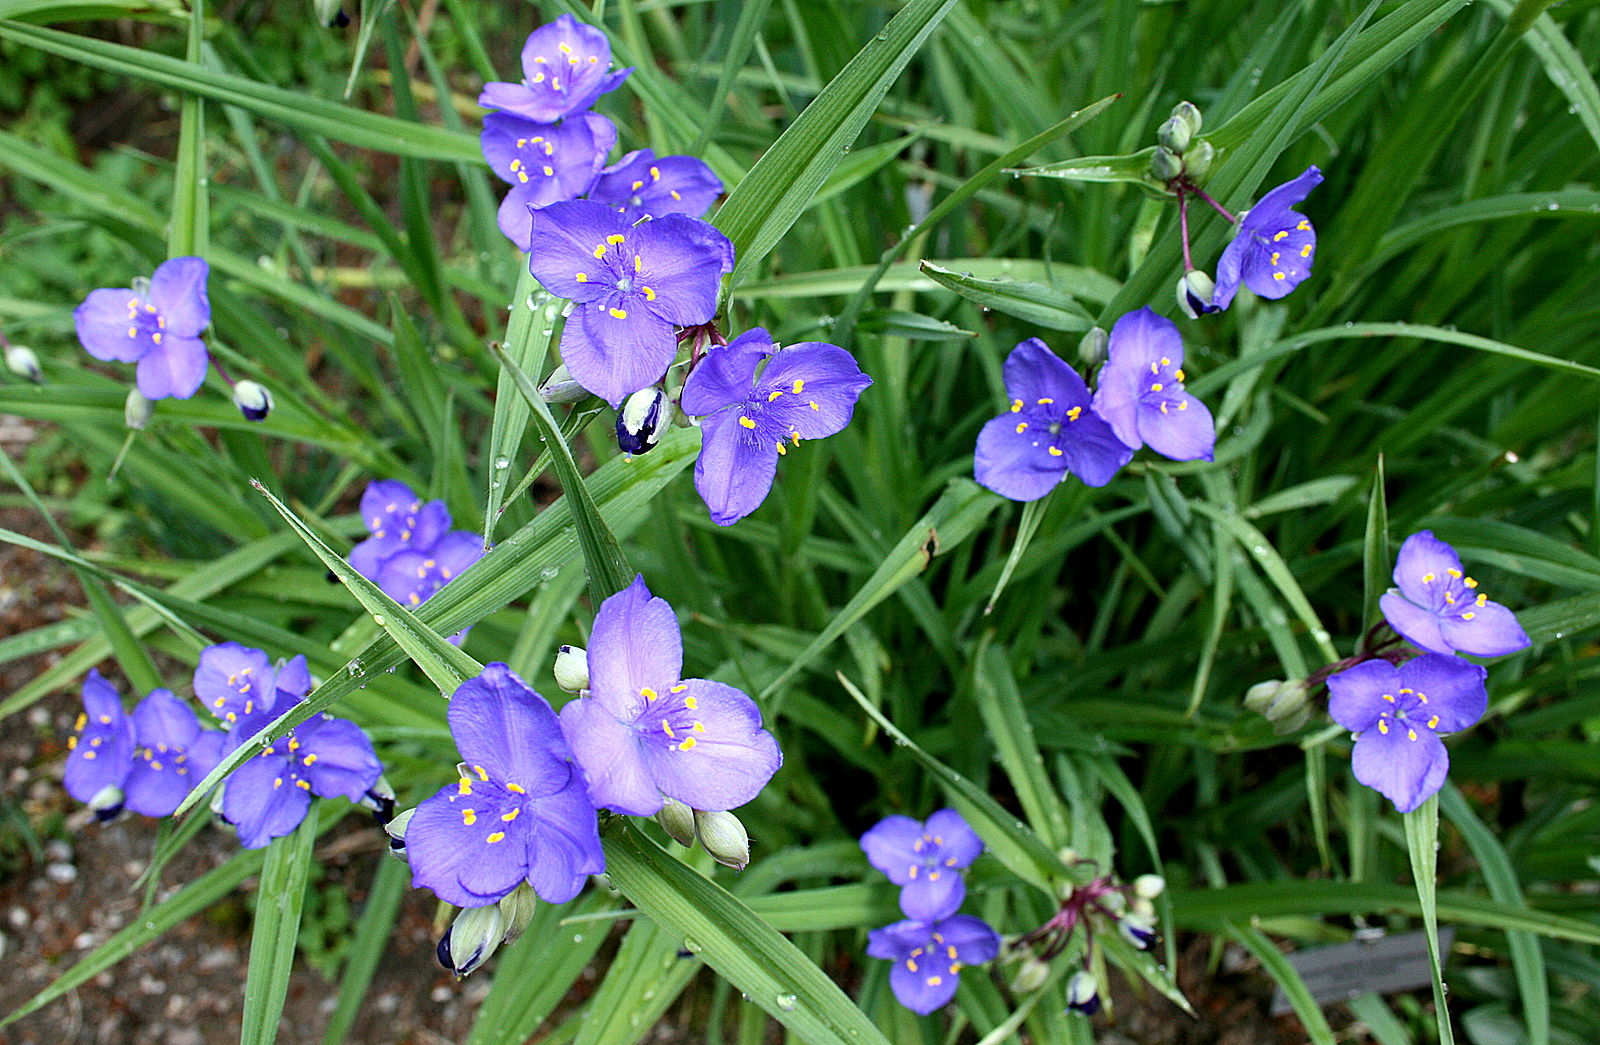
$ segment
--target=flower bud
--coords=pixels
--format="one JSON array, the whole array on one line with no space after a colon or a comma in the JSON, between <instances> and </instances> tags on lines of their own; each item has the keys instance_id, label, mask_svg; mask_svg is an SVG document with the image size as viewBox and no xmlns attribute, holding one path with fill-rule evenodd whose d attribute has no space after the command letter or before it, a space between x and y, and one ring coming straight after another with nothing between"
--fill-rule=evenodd
<instances>
[{"instance_id":1,"label":"flower bud","mask_svg":"<svg viewBox=\"0 0 1600 1045\"><path fill-rule=\"evenodd\" d=\"M483 907L463 909L438 943L436 953L441 965L452 972L458 980L471 973L493 954L504 938L505 919L498 903Z\"/></svg>"},{"instance_id":2,"label":"flower bud","mask_svg":"<svg viewBox=\"0 0 1600 1045\"><path fill-rule=\"evenodd\" d=\"M125 402L125 423L129 429L141 431L146 427L153 413L154 403L142 395L137 388L131 389Z\"/></svg>"},{"instance_id":3,"label":"flower bud","mask_svg":"<svg viewBox=\"0 0 1600 1045\"><path fill-rule=\"evenodd\" d=\"M417 810L413 808L403 810L396 814L384 825L384 829L389 837L389 847L391 853L402 860L406 859L406 834L409 821Z\"/></svg>"},{"instance_id":4,"label":"flower bud","mask_svg":"<svg viewBox=\"0 0 1600 1045\"><path fill-rule=\"evenodd\" d=\"M1024 994L1040 989L1048 979L1050 968L1048 963L1030 955L1022 963L1011 981L1010 989L1013 994Z\"/></svg>"},{"instance_id":5,"label":"flower bud","mask_svg":"<svg viewBox=\"0 0 1600 1045\"><path fill-rule=\"evenodd\" d=\"M5 361L8 368L16 374L34 383L43 383L43 377L41 367L36 354L29 348L19 345L12 345L5 350Z\"/></svg>"},{"instance_id":6,"label":"flower bud","mask_svg":"<svg viewBox=\"0 0 1600 1045\"><path fill-rule=\"evenodd\" d=\"M524 881L498 903L504 922L503 943L510 943L520 936L531 921L537 904L537 898L528 882Z\"/></svg>"},{"instance_id":7,"label":"flower bud","mask_svg":"<svg viewBox=\"0 0 1600 1045\"><path fill-rule=\"evenodd\" d=\"M1273 680L1268 682L1258 683L1247 691L1244 702L1247 709L1262 715L1268 719L1280 733L1294 731L1304 724L1310 713L1305 684L1300 680Z\"/></svg>"},{"instance_id":8,"label":"flower bud","mask_svg":"<svg viewBox=\"0 0 1600 1045\"><path fill-rule=\"evenodd\" d=\"M564 692L577 693L589 687L589 673L585 648L569 645L561 645L555 658L554 675L558 685Z\"/></svg>"},{"instance_id":9,"label":"flower bud","mask_svg":"<svg viewBox=\"0 0 1600 1045\"><path fill-rule=\"evenodd\" d=\"M1156 180L1164 183L1173 180L1184 172L1183 159L1171 150L1163 146L1158 146L1151 159L1149 167L1149 174Z\"/></svg>"},{"instance_id":10,"label":"flower bud","mask_svg":"<svg viewBox=\"0 0 1600 1045\"><path fill-rule=\"evenodd\" d=\"M701 844L716 861L735 870L741 870L749 864L749 837L741 821L731 812L694 810L694 817L696 834Z\"/></svg>"},{"instance_id":11,"label":"flower bud","mask_svg":"<svg viewBox=\"0 0 1600 1045\"><path fill-rule=\"evenodd\" d=\"M1067 982L1065 991L1068 1009L1092 1016L1099 1011L1101 1004L1098 995L1098 983L1095 975L1084 968L1074 972Z\"/></svg>"},{"instance_id":12,"label":"flower bud","mask_svg":"<svg viewBox=\"0 0 1600 1045\"><path fill-rule=\"evenodd\" d=\"M654 448L660 438L660 434L670 423L672 411L671 403L662 389L652 387L637 391L625 400L619 413L616 428L619 447L626 454L643 454Z\"/></svg>"},{"instance_id":13,"label":"flower bud","mask_svg":"<svg viewBox=\"0 0 1600 1045\"><path fill-rule=\"evenodd\" d=\"M87 805L100 823L110 821L120 814L124 806L125 796L123 789L115 785L106 785L91 798Z\"/></svg>"},{"instance_id":14,"label":"flower bud","mask_svg":"<svg viewBox=\"0 0 1600 1045\"><path fill-rule=\"evenodd\" d=\"M562 364L555 369L538 387L539 394L546 402L555 405L579 402L591 394L573 379L566 365Z\"/></svg>"},{"instance_id":15,"label":"flower bud","mask_svg":"<svg viewBox=\"0 0 1600 1045\"><path fill-rule=\"evenodd\" d=\"M1209 141L1202 139L1193 143L1183 157L1185 173L1197 181L1204 179L1208 172L1215 155L1215 149Z\"/></svg>"},{"instance_id":16,"label":"flower bud","mask_svg":"<svg viewBox=\"0 0 1600 1045\"><path fill-rule=\"evenodd\" d=\"M1215 284L1211 277L1202 270L1195 269L1185 272L1178 282L1175 293L1179 308L1189 319L1197 319L1200 315L1219 311L1212 302L1215 289Z\"/></svg>"},{"instance_id":17,"label":"flower bud","mask_svg":"<svg viewBox=\"0 0 1600 1045\"><path fill-rule=\"evenodd\" d=\"M1103 328L1093 327L1081 337L1078 349L1078 357L1081 365L1091 369L1104 363L1108 357L1109 334Z\"/></svg>"},{"instance_id":18,"label":"flower bud","mask_svg":"<svg viewBox=\"0 0 1600 1045\"><path fill-rule=\"evenodd\" d=\"M1309 705L1302 703L1295 709L1272 723L1275 735L1287 735L1295 732L1302 728L1310 718L1311 710Z\"/></svg>"},{"instance_id":19,"label":"flower bud","mask_svg":"<svg viewBox=\"0 0 1600 1045\"><path fill-rule=\"evenodd\" d=\"M247 421L258 422L264 420L273 409L274 401L270 391L264 386L251 380L242 380L233 386L233 402Z\"/></svg>"},{"instance_id":20,"label":"flower bud","mask_svg":"<svg viewBox=\"0 0 1600 1045\"><path fill-rule=\"evenodd\" d=\"M333 28L342 28L348 25L350 20L343 8L340 0L314 0L314 6L315 14L319 24Z\"/></svg>"},{"instance_id":21,"label":"flower bud","mask_svg":"<svg viewBox=\"0 0 1600 1045\"><path fill-rule=\"evenodd\" d=\"M1163 123L1157 131L1157 140L1161 146L1176 154L1183 154L1192 141L1193 131L1189 123L1178 116L1173 116Z\"/></svg>"},{"instance_id":22,"label":"flower bud","mask_svg":"<svg viewBox=\"0 0 1600 1045\"><path fill-rule=\"evenodd\" d=\"M1129 913L1118 920L1118 930L1127 941L1140 950L1147 949L1156 939L1154 920L1143 918L1136 913Z\"/></svg>"},{"instance_id":23,"label":"flower bud","mask_svg":"<svg viewBox=\"0 0 1600 1045\"><path fill-rule=\"evenodd\" d=\"M1136 897L1146 900L1152 900L1161 895L1165 888L1165 879L1159 874L1143 874L1134 879L1131 886Z\"/></svg>"},{"instance_id":24,"label":"flower bud","mask_svg":"<svg viewBox=\"0 0 1600 1045\"><path fill-rule=\"evenodd\" d=\"M392 787L381 774L377 781L368 789L357 803L373 813L380 826L387 824L394 815L395 793Z\"/></svg>"},{"instance_id":25,"label":"flower bud","mask_svg":"<svg viewBox=\"0 0 1600 1045\"><path fill-rule=\"evenodd\" d=\"M1153 903L1148 899L1136 896L1132 901L1130 907L1131 916L1144 924L1154 925L1156 921L1156 913Z\"/></svg>"},{"instance_id":26,"label":"flower bud","mask_svg":"<svg viewBox=\"0 0 1600 1045\"><path fill-rule=\"evenodd\" d=\"M696 814L689 806L673 798L665 797L662 808L658 811L655 818L664 831L676 842L685 847L692 847L696 839Z\"/></svg>"},{"instance_id":27,"label":"flower bud","mask_svg":"<svg viewBox=\"0 0 1600 1045\"><path fill-rule=\"evenodd\" d=\"M1170 117L1184 124L1190 137L1197 135L1201 129L1203 120L1202 113L1192 102L1182 101L1171 110Z\"/></svg>"}]
</instances>

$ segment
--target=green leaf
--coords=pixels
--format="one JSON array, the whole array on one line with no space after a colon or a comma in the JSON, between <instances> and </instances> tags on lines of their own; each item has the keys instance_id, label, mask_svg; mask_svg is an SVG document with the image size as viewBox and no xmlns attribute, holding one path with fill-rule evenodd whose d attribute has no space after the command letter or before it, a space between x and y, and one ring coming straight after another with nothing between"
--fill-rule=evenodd
<instances>
[{"instance_id":1,"label":"green leaf","mask_svg":"<svg viewBox=\"0 0 1600 1045\"><path fill-rule=\"evenodd\" d=\"M1153 191L1164 191L1164 186L1149 173L1156 146L1151 146L1136 153L1116 156L1094 156L1080 157L1036 167L1016 169L1013 173L1020 175L1061 179L1086 182L1138 184Z\"/></svg>"},{"instance_id":2,"label":"green leaf","mask_svg":"<svg viewBox=\"0 0 1600 1045\"><path fill-rule=\"evenodd\" d=\"M1282 989L1314 1045L1333 1045L1337 1040L1319 1003L1311 993L1304 980L1288 959L1268 937L1258 929L1250 926L1229 925L1227 934L1259 960L1264 969Z\"/></svg>"},{"instance_id":3,"label":"green leaf","mask_svg":"<svg viewBox=\"0 0 1600 1045\"><path fill-rule=\"evenodd\" d=\"M912 0L828 83L800 116L765 152L733 190L711 220L733 242L737 263L727 285L732 288L748 277L795 222L851 146L888 89L931 32L955 4L955 0Z\"/></svg>"},{"instance_id":4,"label":"green leaf","mask_svg":"<svg viewBox=\"0 0 1600 1045\"><path fill-rule=\"evenodd\" d=\"M975 698L986 728L1027 819L1042 842L1053 849L1065 845L1070 839L1068 817L1044 765L1005 648L988 642L986 637L974 657Z\"/></svg>"},{"instance_id":5,"label":"green leaf","mask_svg":"<svg viewBox=\"0 0 1600 1045\"><path fill-rule=\"evenodd\" d=\"M922 261L919 269L936 282L985 309L992 309L1049 329L1072 332L1083 331L1094 325L1094 319L1068 294L1047 284L1003 279L984 279L942 267L930 261Z\"/></svg>"},{"instance_id":6,"label":"green leaf","mask_svg":"<svg viewBox=\"0 0 1600 1045\"><path fill-rule=\"evenodd\" d=\"M257 899L246 980L244 984L241 1045L271 1045L277 1039L278 1023L287 995L317 830L317 804L313 802L304 820L292 834L274 840L267 849Z\"/></svg>"},{"instance_id":7,"label":"green leaf","mask_svg":"<svg viewBox=\"0 0 1600 1045\"><path fill-rule=\"evenodd\" d=\"M667 854L623 818L612 819L602 836L609 878L617 888L650 917L684 936L684 947L701 958L808 1045L888 1045L882 1033L822 970L739 900Z\"/></svg>"},{"instance_id":8,"label":"green leaf","mask_svg":"<svg viewBox=\"0 0 1600 1045\"><path fill-rule=\"evenodd\" d=\"M1453 1045L1453 1036L1438 944L1438 916L1435 878L1437 861L1438 795L1434 794L1427 799L1421 806L1402 816L1408 853L1422 917L1429 956L1436 1021L1441 1045Z\"/></svg>"},{"instance_id":9,"label":"green leaf","mask_svg":"<svg viewBox=\"0 0 1600 1045\"><path fill-rule=\"evenodd\" d=\"M1383 456L1379 453L1375 466L1371 490L1369 494L1366 524L1363 541L1363 593L1361 627L1367 627L1376 624L1379 618L1379 599L1389 587L1393 569L1393 562L1390 550L1384 464Z\"/></svg>"}]
</instances>

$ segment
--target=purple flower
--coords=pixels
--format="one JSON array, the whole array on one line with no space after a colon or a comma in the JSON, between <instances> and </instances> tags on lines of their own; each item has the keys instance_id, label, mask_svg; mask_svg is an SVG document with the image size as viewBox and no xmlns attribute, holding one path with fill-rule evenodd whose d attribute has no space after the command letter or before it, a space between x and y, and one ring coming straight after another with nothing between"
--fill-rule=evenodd
<instances>
[{"instance_id":1,"label":"purple flower","mask_svg":"<svg viewBox=\"0 0 1600 1045\"><path fill-rule=\"evenodd\" d=\"M83 711L79 715L67 743L69 749L64 776L64 787L73 798L91 806L104 820L114 816L123 806L122 792L131 767L135 743L134 727L124 710L116 689L96 669L91 669L82 686Z\"/></svg>"},{"instance_id":2,"label":"purple flower","mask_svg":"<svg viewBox=\"0 0 1600 1045\"><path fill-rule=\"evenodd\" d=\"M686 415L701 417L702 449L695 468L695 485L718 525L730 525L757 509L770 490L779 457L803 439L822 438L836 433L849 424L857 398L871 383L848 351L827 343L807 342L776 349L767 331L756 327L724 346L713 348L686 380L679 403ZM756 368L770 359L758 377Z\"/></svg>"},{"instance_id":3,"label":"purple flower","mask_svg":"<svg viewBox=\"0 0 1600 1045\"><path fill-rule=\"evenodd\" d=\"M1232 303L1241 282L1259 296L1270 299L1283 298L1309 276L1315 250L1316 236L1310 221L1292 208L1323 180L1323 174L1313 165L1298 177L1271 190L1240 219L1238 233L1225 249L1218 264L1213 303L1218 309L1225 309Z\"/></svg>"},{"instance_id":4,"label":"purple flower","mask_svg":"<svg viewBox=\"0 0 1600 1045\"><path fill-rule=\"evenodd\" d=\"M1500 656L1527 648L1532 643L1511 610L1476 591L1479 582L1464 575L1460 559L1452 547L1425 529L1407 538L1399 552L1393 578L1398 587L1380 597L1380 608L1391 628L1422 650L1438 653L1461 652L1481 656Z\"/></svg>"},{"instance_id":5,"label":"purple flower","mask_svg":"<svg viewBox=\"0 0 1600 1045\"><path fill-rule=\"evenodd\" d=\"M1212 460L1215 441L1214 421L1207 407L1184 389L1183 346L1176 325L1146 307L1123 315L1114 326L1110 336L1108 360L1100 373L1092 405L1124 444L1135 449L1147 444L1156 452L1176 461Z\"/></svg>"},{"instance_id":6,"label":"purple flower","mask_svg":"<svg viewBox=\"0 0 1600 1045\"><path fill-rule=\"evenodd\" d=\"M675 213L634 226L625 216L598 200L559 201L532 213L531 272L551 294L573 300L580 306L569 316L561 338L561 358L581 386L617 407L624 397L659 380L677 354L674 327L706 323L715 315L720 277L733 269L733 245L709 223Z\"/></svg>"},{"instance_id":7,"label":"purple flower","mask_svg":"<svg viewBox=\"0 0 1600 1045\"><path fill-rule=\"evenodd\" d=\"M925 1015L945 1005L954 997L958 984L958 974L964 966L988 963L998 955L1001 941L997 931L975 916L958 915L946 919L930 921L907 919L870 932L867 954L872 957L890 960L895 963L890 973L890 985L898 1001L913 1012Z\"/></svg>"},{"instance_id":8,"label":"purple flower","mask_svg":"<svg viewBox=\"0 0 1600 1045\"><path fill-rule=\"evenodd\" d=\"M151 817L169 816L189 793L221 760L227 749L227 736L219 731L201 729L194 711L168 689L156 689L141 701L132 714L138 747L125 783L126 809Z\"/></svg>"},{"instance_id":9,"label":"purple flower","mask_svg":"<svg viewBox=\"0 0 1600 1045\"><path fill-rule=\"evenodd\" d=\"M409 486L396 480L380 480L370 483L361 500L361 515L372 536L353 547L348 557L349 562L363 576L376 583L380 566L387 557L405 548L427 550L451 527L451 516L442 499L423 504Z\"/></svg>"},{"instance_id":10,"label":"purple flower","mask_svg":"<svg viewBox=\"0 0 1600 1045\"><path fill-rule=\"evenodd\" d=\"M151 401L169 397L186 399L194 395L203 381L209 363L206 346L199 336L210 321L210 308L206 290L208 263L200 257L178 257L160 264L150 279L136 279L132 288L103 288L92 291L73 313L77 334L86 351L99 360L137 362L136 380L139 393Z\"/></svg>"},{"instance_id":11,"label":"purple flower","mask_svg":"<svg viewBox=\"0 0 1600 1045\"><path fill-rule=\"evenodd\" d=\"M703 811L727 811L752 800L781 765L782 757L775 739L762 727L760 710L745 693L721 683L700 679L681 680L682 648L678 622L666 600L651 597L641 575L626 589L605 600L597 613L587 652L591 695L570 701L561 711L560 721L596 806L632 815L652 815L662 807L664 795Z\"/></svg>"},{"instance_id":12,"label":"purple flower","mask_svg":"<svg viewBox=\"0 0 1600 1045\"><path fill-rule=\"evenodd\" d=\"M382 561L375 581L383 591L402 605L413 609L482 557L484 551L481 536L465 531L451 531L444 534L425 550L410 548L395 552Z\"/></svg>"},{"instance_id":13,"label":"purple flower","mask_svg":"<svg viewBox=\"0 0 1600 1045\"><path fill-rule=\"evenodd\" d=\"M1351 764L1356 780L1389 798L1400 813L1410 812L1441 788L1448 769L1448 754L1437 734L1461 731L1476 722L1486 710L1485 668L1453 656L1428 652L1397 667L1384 660L1370 660L1328 678L1330 716L1357 736Z\"/></svg>"},{"instance_id":14,"label":"purple flower","mask_svg":"<svg viewBox=\"0 0 1600 1045\"><path fill-rule=\"evenodd\" d=\"M723 190L723 184L703 161L691 156L668 156L657 158L651 149L643 149L626 154L615 164L604 169L589 192L589 198L606 204L621 212L631 223L646 217L660 217L674 212L697 218L702 216Z\"/></svg>"},{"instance_id":15,"label":"purple flower","mask_svg":"<svg viewBox=\"0 0 1600 1045\"><path fill-rule=\"evenodd\" d=\"M1012 403L1008 412L987 422L979 435L975 456L975 477L980 484L1012 500L1031 501L1047 495L1069 472L1090 486L1104 486L1133 455L1097 413L1082 377L1035 337L1018 343L1004 364L1005 384Z\"/></svg>"},{"instance_id":16,"label":"purple flower","mask_svg":"<svg viewBox=\"0 0 1600 1045\"><path fill-rule=\"evenodd\" d=\"M297 828L309 810L311 794L326 798L342 797L357 803L376 783L383 769L368 738L356 724L323 713L312 717L239 766L224 782L221 816L237 828L240 843L247 848L259 848ZM232 732L235 746L253 736L301 699L278 689L275 702L240 716Z\"/></svg>"},{"instance_id":17,"label":"purple flower","mask_svg":"<svg viewBox=\"0 0 1600 1045\"><path fill-rule=\"evenodd\" d=\"M902 888L899 905L908 917L931 922L950 916L958 910L966 894L962 871L982 853L983 841L954 809L941 809L930 816L925 825L904 816L888 816L863 835L860 844L870 863Z\"/></svg>"},{"instance_id":18,"label":"purple flower","mask_svg":"<svg viewBox=\"0 0 1600 1045\"><path fill-rule=\"evenodd\" d=\"M603 30L581 23L567 13L531 32L524 45L521 60L525 78L519 83L487 82L478 100L482 106L512 113L547 124L589 108L600 95L616 88L627 78L632 68L610 73L610 46Z\"/></svg>"},{"instance_id":19,"label":"purple flower","mask_svg":"<svg viewBox=\"0 0 1600 1045\"><path fill-rule=\"evenodd\" d=\"M540 123L507 113L492 113L485 117L481 138L482 153L492 172L513 186L499 208L498 221L501 231L523 252L529 251L531 232L529 209L584 195L593 186L617 137L611 121L595 113L582 113L556 124Z\"/></svg>"},{"instance_id":20,"label":"purple flower","mask_svg":"<svg viewBox=\"0 0 1600 1045\"><path fill-rule=\"evenodd\" d=\"M226 642L208 647L201 652L193 680L195 694L205 707L226 724L225 728L232 730L237 723L285 700L299 700L311 690L311 680L304 655L275 667L264 651L244 647L236 642Z\"/></svg>"},{"instance_id":21,"label":"purple flower","mask_svg":"<svg viewBox=\"0 0 1600 1045\"><path fill-rule=\"evenodd\" d=\"M460 685L450 701L447 720L464 762L460 780L419 805L406 827L405 850L417 887L428 887L443 901L465 907L484 907L501 899L526 880L540 897L551 903L567 902L581 891L587 876L605 870L595 814L556 717L545 700L502 663L490 663L479 676Z\"/></svg>"}]
</instances>

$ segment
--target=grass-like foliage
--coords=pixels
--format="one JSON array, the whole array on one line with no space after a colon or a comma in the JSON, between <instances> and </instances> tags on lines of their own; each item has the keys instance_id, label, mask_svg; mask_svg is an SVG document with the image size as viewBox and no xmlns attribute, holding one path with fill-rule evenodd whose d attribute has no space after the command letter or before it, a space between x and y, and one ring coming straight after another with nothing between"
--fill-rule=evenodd
<instances>
[{"instance_id":1,"label":"grass-like foliage","mask_svg":"<svg viewBox=\"0 0 1600 1045\"><path fill-rule=\"evenodd\" d=\"M22 114L0 136L0 330L39 361L10 353L0 412L46 423L0 499L49 519L52 541L0 530L0 539L55 556L82 580L87 610L0 640L0 664L59 649L55 662L0 703L13 716L114 662L122 691L192 693L185 667L226 640L309 664L311 695L218 764L162 834L156 869L212 820L210 792L268 743L326 710L368 731L402 809L456 783L445 695L499 661L559 707L555 647L587 644L599 607L641 574L683 626L683 680L714 679L753 697L784 764L738 818L750 836L750 867L736 875L645 819L601 818L608 886L521 913L528 928L476 974L493 980L470 1042L637 1042L676 1004L703 1015L706 1040L764 1041L770 1016L803 1043L1092 1041L1110 994L1178 1020L1205 1006L1224 945L1280 985L1312 1041L1587 1043L1600 1019L1600 925L1592 901L1600 704L1600 276L1599 5L1502 0L1102 0L362 2L350 28L328 29L331 4L0 0L0 103ZM733 526L716 525L696 491L703 427L664 427L649 453L620 453L614 412L598 399L549 404L539 391L582 318L541 286L496 222L502 189L479 154L482 84L518 80L523 38L562 14L602 29L627 80L592 103L617 129L617 150L698 156L727 190L706 216L735 251L715 298L719 333L842 346L870 379L842 432L784 446L769 496ZM1401 648L1378 624L1402 541L1425 529L1450 545L1494 601L1514 611L1532 646L1487 658L1487 712L1447 743L1450 770L1400 813L1351 774L1356 741L1328 716L1328 676ZM1073 368L1131 348L1120 319L1146 306L1175 321L1187 355L1149 363L1214 418L1215 452L1172 453L1155 427L1130 462L1086 486L1070 453L1025 505L974 482L974 446L991 418L1023 410L1007 355L1031 337ZM987 847L966 872L966 906L1009 941L994 964L968 970L948 1009L919 1017L867 940L902 912L856 839L890 814L917 820L956 809ZM299 829L192 880L3 1021L34 1013L253 878L259 890L244 993L243 1040L275 1041L319 834L354 831L345 802L323 801ZM75 336L73 310L97 287L126 287L176 256L208 262L210 370L194 397L159 399L143 428L128 428L129 364L91 359ZM420 606L346 558L371 527L355 506L373 479L404 481L489 550ZM1455 951L1433 954L1433 991L1333 1004L1313 993L1283 953L1372 929L1454 928ZM433 904L385 857L343 951L330 1042L353 1025L402 903ZM1186 318L1173 293L1186 262L1215 277L1236 216L1312 166L1323 179L1302 201L1253 211L1267 244L1227 310ZM64 108L125 97L132 126L78 142ZM263 420L241 412L229 387L248 380L271 394ZM1306 245L1304 268L1287 272L1269 237ZM1116 434L1163 419L1126 403ZM1179 133L1168 116L1184 100L1204 119ZM689 331L682 358L727 350ZM585 987L609 926L621 941Z\"/></svg>"}]
</instances>

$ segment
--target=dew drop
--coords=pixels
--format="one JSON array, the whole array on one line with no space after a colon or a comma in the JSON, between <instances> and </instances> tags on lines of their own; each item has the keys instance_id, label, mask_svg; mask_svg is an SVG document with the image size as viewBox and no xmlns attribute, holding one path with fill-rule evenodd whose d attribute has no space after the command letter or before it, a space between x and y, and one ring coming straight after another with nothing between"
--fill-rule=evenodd
<instances>
[{"instance_id":1,"label":"dew drop","mask_svg":"<svg viewBox=\"0 0 1600 1045\"><path fill-rule=\"evenodd\" d=\"M495 469L499 470L503 470L508 468L510 464L510 459L506 456L503 455L496 458L494 465Z\"/></svg>"},{"instance_id":2,"label":"dew drop","mask_svg":"<svg viewBox=\"0 0 1600 1045\"><path fill-rule=\"evenodd\" d=\"M778 1008L784 1011L792 1011L796 1008L798 1001L797 997L793 994L781 994L776 999L776 1003Z\"/></svg>"},{"instance_id":3,"label":"dew drop","mask_svg":"<svg viewBox=\"0 0 1600 1045\"><path fill-rule=\"evenodd\" d=\"M380 614L374 614L372 618L375 624L381 627L386 626L386 620L384 616Z\"/></svg>"}]
</instances>

